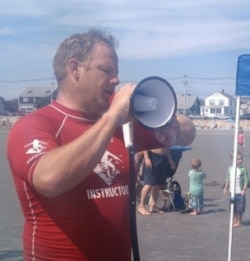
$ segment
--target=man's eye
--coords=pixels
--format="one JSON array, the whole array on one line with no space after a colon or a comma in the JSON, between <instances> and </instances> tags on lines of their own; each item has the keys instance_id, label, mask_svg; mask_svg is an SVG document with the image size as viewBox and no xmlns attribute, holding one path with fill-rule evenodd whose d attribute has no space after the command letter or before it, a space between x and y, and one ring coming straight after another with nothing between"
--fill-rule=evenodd
<instances>
[{"instance_id":1,"label":"man's eye","mask_svg":"<svg viewBox=\"0 0 250 261\"><path fill-rule=\"evenodd\" d=\"M101 68L99 69L107 75L110 75L111 71L109 69Z\"/></svg>"}]
</instances>

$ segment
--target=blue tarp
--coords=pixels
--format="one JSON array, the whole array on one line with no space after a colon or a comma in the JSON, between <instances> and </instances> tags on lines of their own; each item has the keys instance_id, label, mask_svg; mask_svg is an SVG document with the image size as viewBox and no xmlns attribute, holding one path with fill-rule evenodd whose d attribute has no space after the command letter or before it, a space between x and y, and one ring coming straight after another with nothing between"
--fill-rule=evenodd
<instances>
[{"instance_id":1,"label":"blue tarp","mask_svg":"<svg viewBox=\"0 0 250 261\"><path fill-rule=\"evenodd\" d=\"M187 150L192 150L192 148L188 146L182 146L176 145L169 148L174 151L179 151L183 152Z\"/></svg>"},{"instance_id":2,"label":"blue tarp","mask_svg":"<svg viewBox=\"0 0 250 261\"><path fill-rule=\"evenodd\" d=\"M242 54L244 55L240 55L238 59L237 71L236 82L236 87L235 94L239 96L250 96L250 54Z\"/></svg>"}]
</instances>

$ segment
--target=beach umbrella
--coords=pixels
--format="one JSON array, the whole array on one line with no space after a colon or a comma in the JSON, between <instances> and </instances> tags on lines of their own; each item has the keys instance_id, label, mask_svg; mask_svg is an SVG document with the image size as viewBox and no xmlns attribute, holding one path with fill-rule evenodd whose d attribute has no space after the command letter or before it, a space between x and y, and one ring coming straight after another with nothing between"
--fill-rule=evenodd
<instances>
[{"instance_id":1,"label":"beach umbrella","mask_svg":"<svg viewBox=\"0 0 250 261\"><path fill-rule=\"evenodd\" d=\"M237 164L238 142L239 118L240 120L240 101L242 96L250 96L250 54L243 54L238 57L238 60L237 68L235 96L237 96L236 103L236 110L235 125L234 142L233 165L233 169L232 173L235 175L231 175L230 180L232 190L230 196L230 216L229 231L228 254L228 261L231 261L232 246L232 242L233 236L232 238L233 224L233 216L235 200L235 188L237 168Z\"/></svg>"}]
</instances>

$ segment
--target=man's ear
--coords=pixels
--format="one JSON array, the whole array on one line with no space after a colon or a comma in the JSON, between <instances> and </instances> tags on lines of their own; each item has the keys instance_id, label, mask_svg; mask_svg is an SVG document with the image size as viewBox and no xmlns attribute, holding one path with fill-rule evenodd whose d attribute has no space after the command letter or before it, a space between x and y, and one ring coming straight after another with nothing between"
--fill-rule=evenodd
<instances>
[{"instance_id":1,"label":"man's ear","mask_svg":"<svg viewBox=\"0 0 250 261\"><path fill-rule=\"evenodd\" d=\"M69 62L69 67L71 75L77 80L79 79L79 71L80 67L79 66L79 62L75 59L71 59Z\"/></svg>"}]
</instances>

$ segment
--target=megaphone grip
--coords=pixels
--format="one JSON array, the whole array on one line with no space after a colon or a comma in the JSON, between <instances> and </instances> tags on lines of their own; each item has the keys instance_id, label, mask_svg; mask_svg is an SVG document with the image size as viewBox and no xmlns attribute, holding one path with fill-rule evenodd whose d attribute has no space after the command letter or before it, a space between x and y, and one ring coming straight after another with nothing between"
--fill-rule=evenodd
<instances>
[{"instance_id":1,"label":"megaphone grip","mask_svg":"<svg viewBox=\"0 0 250 261\"><path fill-rule=\"evenodd\" d=\"M156 110L159 106L158 100L156 98L142 95L137 94L136 96L135 94L134 100L133 107L136 112L143 112L152 111Z\"/></svg>"}]
</instances>

